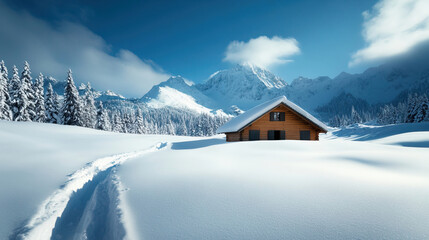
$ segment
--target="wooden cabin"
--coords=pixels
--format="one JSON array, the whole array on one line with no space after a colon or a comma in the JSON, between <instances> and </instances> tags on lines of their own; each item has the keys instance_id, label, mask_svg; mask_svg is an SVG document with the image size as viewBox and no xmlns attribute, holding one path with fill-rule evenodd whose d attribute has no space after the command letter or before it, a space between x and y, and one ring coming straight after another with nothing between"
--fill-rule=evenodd
<instances>
[{"instance_id":1,"label":"wooden cabin","mask_svg":"<svg viewBox=\"0 0 429 240\"><path fill-rule=\"evenodd\" d=\"M289 100L284 96L282 96L261 104L232 119L217 130L217 133L225 133L227 141L270 140L319 140L319 133L325 133L328 131L327 126L310 114Z\"/></svg>"}]
</instances>

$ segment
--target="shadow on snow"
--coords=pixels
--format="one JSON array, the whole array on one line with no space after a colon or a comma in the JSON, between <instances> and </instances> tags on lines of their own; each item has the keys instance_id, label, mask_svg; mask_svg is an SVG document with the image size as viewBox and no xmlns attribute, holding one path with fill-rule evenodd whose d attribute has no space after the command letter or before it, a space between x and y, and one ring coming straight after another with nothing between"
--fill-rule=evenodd
<instances>
[{"instance_id":1,"label":"shadow on snow","mask_svg":"<svg viewBox=\"0 0 429 240\"><path fill-rule=\"evenodd\" d=\"M214 145L225 144L226 142L225 138L215 138L213 139L203 139L190 141L176 142L173 143L171 148L175 150L179 150L194 149L202 148L212 146Z\"/></svg>"}]
</instances>

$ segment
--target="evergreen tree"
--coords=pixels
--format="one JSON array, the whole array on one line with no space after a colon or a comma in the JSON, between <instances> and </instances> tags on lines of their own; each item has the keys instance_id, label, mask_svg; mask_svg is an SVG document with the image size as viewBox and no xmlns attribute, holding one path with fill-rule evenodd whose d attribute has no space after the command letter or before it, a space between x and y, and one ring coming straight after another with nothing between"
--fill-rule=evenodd
<instances>
[{"instance_id":1,"label":"evergreen tree","mask_svg":"<svg viewBox=\"0 0 429 240\"><path fill-rule=\"evenodd\" d=\"M131 115L128 113L124 112L123 111L121 115L122 117L122 121L123 123L122 128L123 126L122 132L125 133L133 133L133 128L132 124Z\"/></svg>"},{"instance_id":2,"label":"evergreen tree","mask_svg":"<svg viewBox=\"0 0 429 240\"><path fill-rule=\"evenodd\" d=\"M407 118L407 104L403 102L400 102L395 109L395 123L405 123Z\"/></svg>"},{"instance_id":3,"label":"evergreen tree","mask_svg":"<svg viewBox=\"0 0 429 240\"><path fill-rule=\"evenodd\" d=\"M104 109L101 101L100 100L97 114L96 129L104 130L106 131L110 131L111 129L111 127L109 117L106 110Z\"/></svg>"},{"instance_id":4,"label":"evergreen tree","mask_svg":"<svg viewBox=\"0 0 429 240\"><path fill-rule=\"evenodd\" d=\"M86 87L86 89L83 102L84 103L83 110L83 114L82 119L83 117L83 123L85 127L94 128L96 123L97 117L97 110L95 106L94 95L90 83L88 83Z\"/></svg>"},{"instance_id":5,"label":"evergreen tree","mask_svg":"<svg viewBox=\"0 0 429 240\"><path fill-rule=\"evenodd\" d=\"M143 115L141 109L139 108L137 108L135 119L134 126L135 124L135 133L140 134L146 133L144 128L145 128L143 119Z\"/></svg>"},{"instance_id":6,"label":"evergreen tree","mask_svg":"<svg viewBox=\"0 0 429 240\"><path fill-rule=\"evenodd\" d=\"M392 105L386 105L381 108L377 121L377 122L381 124L392 124L396 122L396 114L395 107Z\"/></svg>"},{"instance_id":7,"label":"evergreen tree","mask_svg":"<svg viewBox=\"0 0 429 240\"><path fill-rule=\"evenodd\" d=\"M355 110L354 106L352 106L351 115L351 119L352 123L362 123L362 119L359 113Z\"/></svg>"},{"instance_id":8,"label":"evergreen tree","mask_svg":"<svg viewBox=\"0 0 429 240\"><path fill-rule=\"evenodd\" d=\"M417 94L409 94L408 97L408 102L407 113L406 122L409 123L410 123L414 122L416 114L417 114Z\"/></svg>"},{"instance_id":9,"label":"evergreen tree","mask_svg":"<svg viewBox=\"0 0 429 240\"><path fill-rule=\"evenodd\" d=\"M9 85L10 99L10 106L12 113L12 120L15 120L19 111L19 107L20 109L18 94L20 86L20 81L18 73L18 68L17 70L16 66L13 66L13 74Z\"/></svg>"},{"instance_id":10,"label":"evergreen tree","mask_svg":"<svg viewBox=\"0 0 429 240\"><path fill-rule=\"evenodd\" d=\"M6 66L5 65L4 61L2 59L0 62L0 72L3 76L4 77L7 79L8 79L8 70Z\"/></svg>"},{"instance_id":11,"label":"evergreen tree","mask_svg":"<svg viewBox=\"0 0 429 240\"><path fill-rule=\"evenodd\" d=\"M12 113L10 109L10 99L9 95L8 82L5 78L3 74L0 74L0 120L12 120Z\"/></svg>"},{"instance_id":12,"label":"evergreen tree","mask_svg":"<svg viewBox=\"0 0 429 240\"><path fill-rule=\"evenodd\" d=\"M31 121L35 121L37 117L36 114L36 98L33 83L32 85L32 80L30 68L29 64L26 60L24 66L21 76L21 84L27 99L27 108L26 108L29 115Z\"/></svg>"},{"instance_id":13,"label":"evergreen tree","mask_svg":"<svg viewBox=\"0 0 429 240\"><path fill-rule=\"evenodd\" d=\"M123 126L122 120L117 111L116 111L112 113L112 131L115 132L122 132L124 131Z\"/></svg>"},{"instance_id":14,"label":"evergreen tree","mask_svg":"<svg viewBox=\"0 0 429 240\"><path fill-rule=\"evenodd\" d=\"M35 95L36 102L35 107L36 118L35 121L40 122L45 122L46 120L45 106L44 91L44 78L42 73L41 72L39 76L36 80L34 85Z\"/></svg>"},{"instance_id":15,"label":"evergreen tree","mask_svg":"<svg viewBox=\"0 0 429 240\"><path fill-rule=\"evenodd\" d=\"M429 106L429 102L427 96L424 94L417 98L416 109L416 113L414 118L414 122L421 122L425 120L427 115L429 114L428 110Z\"/></svg>"},{"instance_id":16,"label":"evergreen tree","mask_svg":"<svg viewBox=\"0 0 429 240\"><path fill-rule=\"evenodd\" d=\"M54 93L51 83L49 83L46 95L45 104L45 106L46 122L51 123L59 124L59 118L60 120L59 113L60 109L59 107L58 98L56 93Z\"/></svg>"},{"instance_id":17,"label":"evergreen tree","mask_svg":"<svg viewBox=\"0 0 429 240\"><path fill-rule=\"evenodd\" d=\"M10 85L11 108L14 122L15 121L31 121L30 115L28 109L28 100L26 92L28 91L28 85L20 80L18 70L15 65L14 67L13 65L13 74Z\"/></svg>"},{"instance_id":18,"label":"evergreen tree","mask_svg":"<svg viewBox=\"0 0 429 240\"><path fill-rule=\"evenodd\" d=\"M62 110L62 123L65 125L70 125L83 126L82 117L82 109L79 94L74 83L72 75L72 72L69 68L68 74L67 81L64 92L64 102Z\"/></svg>"},{"instance_id":19,"label":"evergreen tree","mask_svg":"<svg viewBox=\"0 0 429 240\"><path fill-rule=\"evenodd\" d=\"M8 72L3 60L0 63L0 119L7 120L12 120L12 112L10 108L10 102L9 85Z\"/></svg>"}]
</instances>

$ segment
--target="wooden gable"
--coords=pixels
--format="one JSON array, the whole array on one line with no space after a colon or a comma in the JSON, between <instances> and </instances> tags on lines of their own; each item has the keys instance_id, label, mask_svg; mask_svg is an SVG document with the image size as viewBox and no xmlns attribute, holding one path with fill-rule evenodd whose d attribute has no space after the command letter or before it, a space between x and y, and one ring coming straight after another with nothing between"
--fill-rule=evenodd
<instances>
[{"instance_id":1,"label":"wooden gable","mask_svg":"<svg viewBox=\"0 0 429 240\"><path fill-rule=\"evenodd\" d=\"M308 120L291 109L284 104L279 104L279 105L267 112L257 119L236 133L230 133L231 135L226 137L228 141L233 141L242 140L244 141L249 140L249 130L259 130L260 134L260 140L268 140L268 131L277 130L284 131L286 139L293 140L299 140L301 131L310 131L310 140L318 140L318 135L321 131L320 129ZM270 121L270 112L280 112L284 113L284 121Z\"/></svg>"}]
</instances>

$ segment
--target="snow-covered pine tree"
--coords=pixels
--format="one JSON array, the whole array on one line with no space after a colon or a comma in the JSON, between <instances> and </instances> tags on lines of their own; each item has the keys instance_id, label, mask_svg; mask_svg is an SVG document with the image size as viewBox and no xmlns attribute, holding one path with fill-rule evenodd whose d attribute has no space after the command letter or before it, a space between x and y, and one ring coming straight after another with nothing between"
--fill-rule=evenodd
<instances>
[{"instance_id":1,"label":"snow-covered pine tree","mask_svg":"<svg viewBox=\"0 0 429 240\"><path fill-rule=\"evenodd\" d=\"M9 95L8 82L5 78L3 74L0 74L0 120L12 120L12 114L10 108L10 100Z\"/></svg>"},{"instance_id":2,"label":"snow-covered pine tree","mask_svg":"<svg viewBox=\"0 0 429 240\"><path fill-rule=\"evenodd\" d=\"M13 65L13 74L10 85L11 108L14 122L15 121L31 121L29 112L28 111L28 100L27 96L26 91L28 91L28 85L20 80L18 70L15 65L14 67Z\"/></svg>"},{"instance_id":3,"label":"snow-covered pine tree","mask_svg":"<svg viewBox=\"0 0 429 240\"><path fill-rule=\"evenodd\" d=\"M417 113L417 94L409 94L408 96L408 100L407 105L408 103L407 110L407 116L406 121L407 123L411 123L414 122L415 117Z\"/></svg>"},{"instance_id":4,"label":"snow-covered pine tree","mask_svg":"<svg viewBox=\"0 0 429 240\"><path fill-rule=\"evenodd\" d=\"M429 101L426 95L424 94L417 98L416 105L416 109L415 111L416 113L414 117L414 121L412 122L421 122L425 120L427 115L429 114L428 110L429 106Z\"/></svg>"},{"instance_id":5,"label":"snow-covered pine tree","mask_svg":"<svg viewBox=\"0 0 429 240\"><path fill-rule=\"evenodd\" d=\"M0 63L0 119L7 120L12 120L12 113L10 107L10 102L9 85L8 72L3 60Z\"/></svg>"},{"instance_id":6,"label":"snow-covered pine tree","mask_svg":"<svg viewBox=\"0 0 429 240\"><path fill-rule=\"evenodd\" d=\"M81 103L78 92L74 83L72 75L72 72L69 68L68 74L67 81L64 92L64 101L62 109L62 123L65 125L70 125L83 126L82 117L82 110Z\"/></svg>"},{"instance_id":7,"label":"snow-covered pine tree","mask_svg":"<svg viewBox=\"0 0 429 240\"><path fill-rule=\"evenodd\" d=\"M12 77L10 81L9 87L10 99L10 106L12 113L12 120L15 120L19 111L20 107L19 104L20 102L18 97L19 95L18 94L20 86L20 81L18 73L18 68L17 70L16 66L13 66L13 73Z\"/></svg>"},{"instance_id":8,"label":"snow-covered pine tree","mask_svg":"<svg viewBox=\"0 0 429 240\"><path fill-rule=\"evenodd\" d=\"M56 93L54 93L51 83L49 83L46 95L45 102L45 106L46 122L51 123L59 124L59 120L60 118L59 114L60 110L58 100Z\"/></svg>"},{"instance_id":9,"label":"snow-covered pine tree","mask_svg":"<svg viewBox=\"0 0 429 240\"><path fill-rule=\"evenodd\" d=\"M135 124L135 133L140 134L141 134L145 133L144 126L143 116L142 111L140 108L137 108L135 119L134 126Z\"/></svg>"},{"instance_id":10,"label":"snow-covered pine tree","mask_svg":"<svg viewBox=\"0 0 429 240\"><path fill-rule=\"evenodd\" d=\"M378 116L377 121L380 124L391 124L395 123L396 120L395 115L395 109L393 105L384 105L380 110L380 112Z\"/></svg>"},{"instance_id":11,"label":"snow-covered pine tree","mask_svg":"<svg viewBox=\"0 0 429 240\"><path fill-rule=\"evenodd\" d=\"M109 118L107 111L103 108L103 105L101 101L100 100L98 109L97 112L96 126L95 124L96 129L107 131L109 131L111 130L111 126Z\"/></svg>"},{"instance_id":12,"label":"snow-covered pine tree","mask_svg":"<svg viewBox=\"0 0 429 240\"><path fill-rule=\"evenodd\" d=\"M89 82L87 83L85 90L85 94L83 100L83 113L82 115L83 123L85 127L94 128L96 123L97 117L97 110L95 106L94 96L93 91Z\"/></svg>"},{"instance_id":13,"label":"snow-covered pine tree","mask_svg":"<svg viewBox=\"0 0 429 240\"><path fill-rule=\"evenodd\" d=\"M113 111L111 119L112 119L111 124L112 122L112 131L115 132L123 132L123 123L121 118L118 112L117 111Z\"/></svg>"},{"instance_id":14,"label":"snow-covered pine tree","mask_svg":"<svg viewBox=\"0 0 429 240\"><path fill-rule=\"evenodd\" d=\"M400 102L395 109L395 123L404 123L406 122L407 114L407 104L404 102Z\"/></svg>"},{"instance_id":15,"label":"snow-covered pine tree","mask_svg":"<svg viewBox=\"0 0 429 240\"><path fill-rule=\"evenodd\" d=\"M40 73L34 84L34 90L36 103L35 101L35 109L36 117L35 121L40 122L45 122L46 120L45 106L44 91L44 77L42 73Z\"/></svg>"},{"instance_id":16,"label":"snow-covered pine tree","mask_svg":"<svg viewBox=\"0 0 429 240\"><path fill-rule=\"evenodd\" d=\"M178 127L176 129L176 135L184 136L188 135L188 131L187 128L186 123L183 116L179 119Z\"/></svg>"},{"instance_id":17,"label":"snow-covered pine tree","mask_svg":"<svg viewBox=\"0 0 429 240\"><path fill-rule=\"evenodd\" d=\"M35 121L37 117L36 114L36 99L34 87L32 83L32 79L31 74L29 63L25 60L23 71L21 74L21 83L28 102L27 110L31 121Z\"/></svg>"},{"instance_id":18,"label":"snow-covered pine tree","mask_svg":"<svg viewBox=\"0 0 429 240\"><path fill-rule=\"evenodd\" d=\"M354 106L352 106L351 113L351 119L352 123L362 123L362 119L359 113L355 110Z\"/></svg>"},{"instance_id":19,"label":"snow-covered pine tree","mask_svg":"<svg viewBox=\"0 0 429 240\"><path fill-rule=\"evenodd\" d=\"M123 127L122 132L127 133L133 133L133 127L132 125L133 123L131 119L131 114L124 111L124 112L121 113L122 123L123 121Z\"/></svg>"},{"instance_id":20,"label":"snow-covered pine tree","mask_svg":"<svg viewBox=\"0 0 429 240\"><path fill-rule=\"evenodd\" d=\"M4 77L7 78L8 78L8 70L3 60L1 60L0 63L0 73L3 74Z\"/></svg>"}]
</instances>

